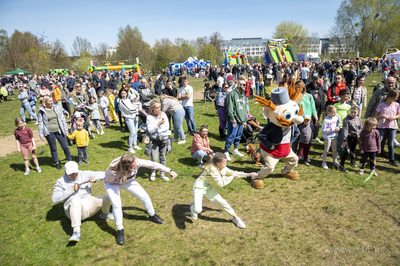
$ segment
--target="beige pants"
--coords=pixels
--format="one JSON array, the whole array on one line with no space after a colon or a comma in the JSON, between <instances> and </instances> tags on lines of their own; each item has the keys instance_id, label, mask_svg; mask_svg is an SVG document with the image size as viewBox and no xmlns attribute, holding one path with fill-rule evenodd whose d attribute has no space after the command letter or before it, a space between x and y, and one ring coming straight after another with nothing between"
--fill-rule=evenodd
<instances>
[{"instance_id":1,"label":"beige pants","mask_svg":"<svg viewBox=\"0 0 400 266\"><path fill-rule=\"evenodd\" d=\"M286 164L284 168L283 168L281 172L282 174L286 174L292 171L295 167L298 160L298 158L296 154L291 150L289 155L286 157L275 157L271 155L265 151L261 149L260 148L261 154L265 160L266 164L258 173L260 178L264 178L274 171L275 166L278 162L280 160L287 163Z\"/></svg>"},{"instance_id":2,"label":"beige pants","mask_svg":"<svg viewBox=\"0 0 400 266\"><path fill-rule=\"evenodd\" d=\"M103 214L108 214L110 209L111 203L107 195L100 195L95 197L88 197L84 199L78 198L80 197L75 197L68 205L65 210L66 214L71 220L71 225L75 232L80 230L81 221L87 219L95 214L101 209Z\"/></svg>"}]
</instances>

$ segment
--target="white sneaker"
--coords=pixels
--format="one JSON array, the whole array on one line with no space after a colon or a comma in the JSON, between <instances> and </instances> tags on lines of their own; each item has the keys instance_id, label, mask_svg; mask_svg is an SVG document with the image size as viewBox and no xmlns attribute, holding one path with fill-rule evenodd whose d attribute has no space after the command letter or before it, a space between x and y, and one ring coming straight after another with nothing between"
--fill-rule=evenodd
<instances>
[{"instance_id":1,"label":"white sneaker","mask_svg":"<svg viewBox=\"0 0 400 266\"><path fill-rule=\"evenodd\" d=\"M359 175L363 175L364 171L364 169L360 169L359 171Z\"/></svg>"},{"instance_id":2,"label":"white sneaker","mask_svg":"<svg viewBox=\"0 0 400 266\"><path fill-rule=\"evenodd\" d=\"M335 168L339 168L340 164L336 161L335 162L334 160L333 165Z\"/></svg>"},{"instance_id":3,"label":"white sneaker","mask_svg":"<svg viewBox=\"0 0 400 266\"><path fill-rule=\"evenodd\" d=\"M231 159L229 153L230 152L225 152L226 159L227 161L231 161Z\"/></svg>"},{"instance_id":4,"label":"white sneaker","mask_svg":"<svg viewBox=\"0 0 400 266\"><path fill-rule=\"evenodd\" d=\"M232 154L235 155L242 157L245 156L239 152L238 149L234 149Z\"/></svg>"},{"instance_id":5,"label":"white sneaker","mask_svg":"<svg viewBox=\"0 0 400 266\"><path fill-rule=\"evenodd\" d=\"M143 149L141 148L137 145L132 147L134 148L132 149L141 150Z\"/></svg>"},{"instance_id":6,"label":"white sneaker","mask_svg":"<svg viewBox=\"0 0 400 266\"><path fill-rule=\"evenodd\" d=\"M38 121L37 122L36 120L35 125L38 125Z\"/></svg>"},{"instance_id":7,"label":"white sneaker","mask_svg":"<svg viewBox=\"0 0 400 266\"><path fill-rule=\"evenodd\" d=\"M96 133L99 134L100 134L99 130L96 130Z\"/></svg>"},{"instance_id":8,"label":"white sneaker","mask_svg":"<svg viewBox=\"0 0 400 266\"><path fill-rule=\"evenodd\" d=\"M73 232L72 236L70 237L69 242L79 242L80 234L80 232Z\"/></svg>"},{"instance_id":9,"label":"white sneaker","mask_svg":"<svg viewBox=\"0 0 400 266\"><path fill-rule=\"evenodd\" d=\"M194 202L190 203L190 211L185 213L186 216L192 216L190 217L194 220L197 220L198 218L198 214L192 213L191 211L191 207L192 207L194 203L192 203Z\"/></svg>"},{"instance_id":10,"label":"white sneaker","mask_svg":"<svg viewBox=\"0 0 400 266\"><path fill-rule=\"evenodd\" d=\"M28 168L27 168L24 173L24 176L26 176L30 173L30 169Z\"/></svg>"},{"instance_id":11,"label":"white sneaker","mask_svg":"<svg viewBox=\"0 0 400 266\"><path fill-rule=\"evenodd\" d=\"M104 133L104 131L102 131L101 130L100 135L103 135Z\"/></svg>"},{"instance_id":12,"label":"white sneaker","mask_svg":"<svg viewBox=\"0 0 400 266\"><path fill-rule=\"evenodd\" d=\"M329 169L326 163L327 162L322 162L322 168L325 169Z\"/></svg>"},{"instance_id":13,"label":"white sneaker","mask_svg":"<svg viewBox=\"0 0 400 266\"><path fill-rule=\"evenodd\" d=\"M178 140L174 138L170 140L172 141L170 142L178 142Z\"/></svg>"},{"instance_id":14,"label":"white sneaker","mask_svg":"<svg viewBox=\"0 0 400 266\"><path fill-rule=\"evenodd\" d=\"M396 147L400 147L400 143L395 139L394 140L394 146Z\"/></svg>"},{"instance_id":15,"label":"white sneaker","mask_svg":"<svg viewBox=\"0 0 400 266\"><path fill-rule=\"evenodd\" d=\"M100 214L100 218L102 219L106 219L115 220L114 216L112 212L111 212L107 214Z\"/></svg>"},{"instance_id":16,"label":"white sneaker","mask_svg":"<svg viewBox=\"0 0 400 266\"><path fill-rule=\"evenodd\" d=\"M186 139L182 140L181 140L176 143L180 144L185 144L186 143Z\"/></svg>"},{"instance_id":17,"label":"white sneaker","mask_svg":"<svg viewBox=\"0 0 400 266\"><path fill-rule=\"evenodd\" d=\"M246 226L242 220L237 216L232 218L232 222L239 228L243 229L247 227Z\"/></svg>"},{"instance_id":18,"label":"white sneaker","mask_svg":"<svg viewBox=\"0 0 400 266\"><path fill-rule=\"evenodd\" d=\"M37 167L37 172L39 173L43 172L42 171L40 167Z\"/></svg>"},{"instance_id":19,"label":"white sneaker","mask_svg":"<svg viewBox=\"0 0 400 266\"><path fill-rule=\"evenodd\" d=\"M160 178L166 181L170 181L170 179L163 173L161 173L160 176Z\"/></svg>"},{"instance_id":20,"label":"white sneaker","mask_svg":"<svg viewBox=\"0 0 400 266\"><path fill-rule=\"evenodd\" d=\"M133 148L129 148L128 151L128 152L133 153L135 153L135 150Z\"/></svg>"},{"instance_id":21,"label":"white sneaker","mask_svg":"<svg viewBox=\"0 0 400 266\"><path fill-rule=\"evenodd\" d=\"M378 176L377 172L375 171L377 170L373 170L371 173L373 172L373 176Z\"/></svg>"},{"instance_id":22,"label":"white sneaker","mask_svg":"<svg viewBox=\"0 0 400 266\"><path fill-rule=\"evenodd\" d=\"M151 182L155 181L156 175L155 171L154 173L153 171L150 176L150 181L153 181Z\"/></svg>"}]
</instances>

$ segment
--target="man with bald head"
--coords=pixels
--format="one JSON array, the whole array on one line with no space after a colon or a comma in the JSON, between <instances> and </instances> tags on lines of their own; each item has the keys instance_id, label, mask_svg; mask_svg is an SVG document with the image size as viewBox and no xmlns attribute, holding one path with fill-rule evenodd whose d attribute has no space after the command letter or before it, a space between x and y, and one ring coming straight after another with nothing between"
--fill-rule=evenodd
<instances>
[{"instance_id":1,"label":"man with bald head","mask_svg":"<svg viewBox=\"0 0 400 266\"><path fill-rule=\"evenodd\" d=\"M397 83L396 78L392 77L388 77L385 81L385 87L374 92L371 98L368 103L364 118L373 117L375 117L375 113L378 106L378 105L386 99L386 96L389 91L395 89L396 81ZM397 102L399 102L399 98L398 97Z\"/></svg>"}]
</instances>

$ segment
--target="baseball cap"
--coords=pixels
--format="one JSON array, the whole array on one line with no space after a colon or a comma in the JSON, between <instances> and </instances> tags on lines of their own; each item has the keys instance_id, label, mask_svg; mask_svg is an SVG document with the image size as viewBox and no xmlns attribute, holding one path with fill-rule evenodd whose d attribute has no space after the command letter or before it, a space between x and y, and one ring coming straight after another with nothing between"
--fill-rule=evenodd
<instances>
[{"instance_id":1,"label":"baseball cap","mask_svg":"<svg viewBox=\"0 0 400 266\"><path fill-rule=\"evenodd\" d=\"M305 115L304 119L307 120L311 120L311 116L309 115Z\"/></svg>"},{"instance_id":2,"label":"baseball cap","mask_svg":"<svg viewBox=\"0 0 400 266\"><path fill-rule=\"evenodd\" d=\"M65 173L68 175L75 173L79 172L78 165L77 163L73 161L70 161L65 164Z\"/></svg>"},{"instance_id":3,"label":"baseball cap","mask_svg":"<svg viewBox=\"0 0 400 266\"><path fill-rule=\"evenodd\" d=\"M267 74L266 77L268 79L273 79L273 76L269 74Z\"/></svg>"}]
</instances>

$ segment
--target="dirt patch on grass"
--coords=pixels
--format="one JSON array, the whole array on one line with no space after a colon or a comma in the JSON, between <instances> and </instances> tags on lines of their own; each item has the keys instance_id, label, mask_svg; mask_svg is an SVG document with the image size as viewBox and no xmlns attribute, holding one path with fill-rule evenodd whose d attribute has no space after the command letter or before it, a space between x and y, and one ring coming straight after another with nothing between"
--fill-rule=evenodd
<instances>
[{"instance_id":1,"label":"dirt patch on grass","mask_svg":"<svg viewBox=\"0 0 400 266\"><path fill-rule=\"evenodd\" d=\"M17 151L16 141L14 135L10 135L10 136L0 138L0 157L4 157L12 153ZM37 147L43 146L43 145L47 144L47 141L41 141L38 134L38 130L32 130L35 141Z\"/></svg>"}]
</instances>

